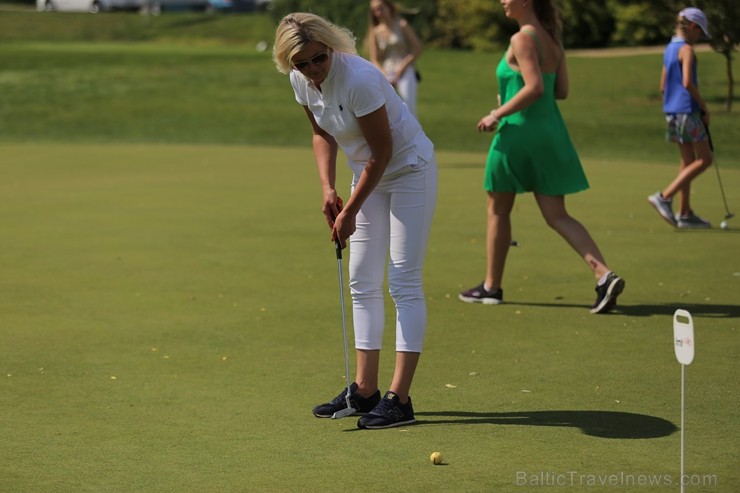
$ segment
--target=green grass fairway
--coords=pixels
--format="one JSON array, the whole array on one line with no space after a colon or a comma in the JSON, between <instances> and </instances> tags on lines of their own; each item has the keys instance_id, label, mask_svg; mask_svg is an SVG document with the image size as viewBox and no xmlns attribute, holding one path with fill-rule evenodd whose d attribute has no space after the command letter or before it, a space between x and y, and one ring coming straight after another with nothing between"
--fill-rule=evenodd
<instances>
[{"instance_id":1,"label":"green grass fairway","mask_svg":"<svg viewBox=\"0 0 740 493\"><path fill-rule=\"evenodd\" d=\"M530 194L519 198L513 216L517 248L512 248L505 278L506 305L472 306L457 301L457 292L480 282L484 273L485 216L481 169L492 136L475 132L475 122L495 104L494 70L501 54L427 50L421 60L420 120L439 150L440 192L424 281L430 318L425 350L412 390L419 425L383 431L357 431L355 418L321 421L310 414L311 407L335 396L345 383L336 258L322 214L308 125L284 75L276 73L268 51L255 51L257 41L272 39L273 21L268 15L221 16L187 13L147 17L136 14L64 14L2 12L0 28L0 493L422 492L678 492L680 477L680 367L673 354L672 314L680 307L694 314L697 356L687 373L687 466L690 493L737 493L740 414L737 366L740 355L740 217L730 221L731 230L675 232L660 220L645 198L676 176L676 147L665 144L658 86L661 54L599 58L569 56L571 96L560 105L593 189L569 198L569 210L589 228L610 264L628 283L616 314L590 316L594 285L588 268L543 221ZM740 212L740 144L737 112L723 112L727 74L722 56L701 52L700 85L713 113L712 130L730 210ZM693 207L717 226L725 214L713 168L693 184ZM384 391L391 380L394 340L390 298L381 379ZM341 157L338 180L346 198L350 176ZM444 466L429 463L432 451L444 453Z\"/></svg>"},{"instance_id":2,"label":"green grass fairway","mask_svg":"<svg viewBox=\"0 0 740 493\"><path fill-rule=\"evenodd\" d=\"M519 198L513 217L518 248L512 248L505 282L506 304L496 307L467 305L456 300L457 292L482 280L485 226L482 168L484 153L440 152L440 193L426 269L429 321L425 350L412 391L419 425L381 431L356 431L356 419L322 420L311 417L310 407L337 394L345 383L335 255L321 211L318 182L310 148L130 144L50 144L0 143L0 492L314 492L323 491L462 492L679 491L680 367L673 354L672 313L682 307L694 314L697 358L687 369L687 472L693 476L689 492L740 492L739 446L740 400L737 380L740 276L740 218L730 221L732 229L677 233L662 222L644 199L675 175L675 166L618 158L584 160L592 189L569 199L570 211L590 229L613 268L628 282L617 313L592 317L593 280L579 258L543 222L530 195ZM716 225L725 214L713 169L695 181L693 206ZM740 212L740 169L721 170L731 209ZM380 381L390 383L394 336L390 306ZM437 467L428 462L431 451L443 451L445 464ZM347 190L350 175L342 166L339 180Z\"/></svg>"}]
</instances>

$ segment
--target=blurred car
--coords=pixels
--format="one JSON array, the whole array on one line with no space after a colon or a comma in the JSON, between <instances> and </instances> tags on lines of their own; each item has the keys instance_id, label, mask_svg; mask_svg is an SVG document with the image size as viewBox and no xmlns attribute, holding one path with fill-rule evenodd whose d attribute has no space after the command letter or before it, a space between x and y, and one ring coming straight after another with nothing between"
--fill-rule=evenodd
<instances>
[{"instance_id":1,"label":"blurred car","mask_svg":"<svg viewBox=\"0 0 740 493\"><path fill-rule=\"evenodd\" d=\"M261 11L259 12L268 11L272 6L272 0L209 0L209 4L208 11L213 12L238 13L252 12Z\"/></svg>"},{"instance_id":2,"label":"blurred car","mask_svg":"<svg viewBox=\"0 0 740 493\"><path fill-rule=\"evenodd\" d=\"M139 10L145 13L158 14L164 11L199 10L213 12L217 11L230 12L243 12L268 11L272 6L272 0L36 0L36 6L38 11L53 11L86 12L95 13L103 11L128 10Z\"/></svg>"},{"instance_id":3,"label":"blurred car","mask_svg":"<svg viewBox=\"0 0 740 493\"><path fill-rule=\"evenodd\" d=\"M162 12L171 11L183 11L192 10L205 11L209 10L209 0L143 0L142 11L157 15Z\"/></svg>"},{"instance_id":4,"label":"blurred car","mask_svg":"<svg viewBox=\"0 0 740 493\"><path fill-rule=\"evenodd\" d=\"M102 11L127 10L139 10L145 0L36 0L36 6L38 11L56 11L87 12L96 13Z\"/></svg>"}]
</instances>

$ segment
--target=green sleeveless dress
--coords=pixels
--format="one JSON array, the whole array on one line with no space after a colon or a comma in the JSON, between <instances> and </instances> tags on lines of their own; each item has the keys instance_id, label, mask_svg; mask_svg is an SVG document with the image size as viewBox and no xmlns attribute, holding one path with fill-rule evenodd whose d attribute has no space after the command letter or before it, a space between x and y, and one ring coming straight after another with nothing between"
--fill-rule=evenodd
<instances>
[{"instance_id":1,"label":"green sleeveless dress","mask_svg":"<svg viewBox=\"0 0 740 493\"><path fill-rule=\"evenodd\" d=\"M537 101L521 111L505 117L501 121L490 148L485 171L485 190L489 192L511 192L522 193L530 191L545 195L564 195L588 189L589 185L555 99L554 93L556 73L543 73L544 93ZM496 70L502 105L509 100L524 87L523 75L509 66L504 55ZM541 62L541 48L538 40L534 34L523 31L533 37L538 47Z\"/></svg>"}]
</instances>

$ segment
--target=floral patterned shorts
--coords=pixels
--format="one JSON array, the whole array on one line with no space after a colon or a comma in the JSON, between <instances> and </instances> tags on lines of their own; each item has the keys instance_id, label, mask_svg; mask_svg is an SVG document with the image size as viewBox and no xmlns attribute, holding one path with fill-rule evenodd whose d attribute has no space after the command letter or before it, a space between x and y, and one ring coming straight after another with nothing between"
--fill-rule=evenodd
<instances>
[{"instance_id":1,"label":"floral patterned shorts","mask_svg":"<svg viewBox=\"0 0 740 493\"><path fill-rule=\"evenodd\" d=\"M707 133L700 113L679 113L677 114L666 114L667 129L666 132L666 141L679 144L707 141Z\"/></svg>"}]
</instances>

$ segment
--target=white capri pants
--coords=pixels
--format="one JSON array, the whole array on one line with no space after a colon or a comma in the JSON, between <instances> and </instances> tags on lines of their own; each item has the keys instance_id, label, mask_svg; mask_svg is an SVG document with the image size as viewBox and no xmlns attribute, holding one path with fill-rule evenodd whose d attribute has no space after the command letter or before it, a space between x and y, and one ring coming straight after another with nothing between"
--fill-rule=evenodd
<instances>
[{"instance_id":1,"label":"white capri pants","mask_svg":"<svg viewBox=\"0 0 740 493\"><path fill-rule=\"evenodd\" d=\"M383 284L387 259L389 290L396 307L396 351L421 353L427 322L426 304L422 284L422 272L437 193L437 166L435 158L384 176L366 200L356 218L356 230L350 238L349 284L352 298L355 347L362 350L381 350L385 323ZM354 175L352 189L360 177Z\"/></svg>"}]
</instances>

